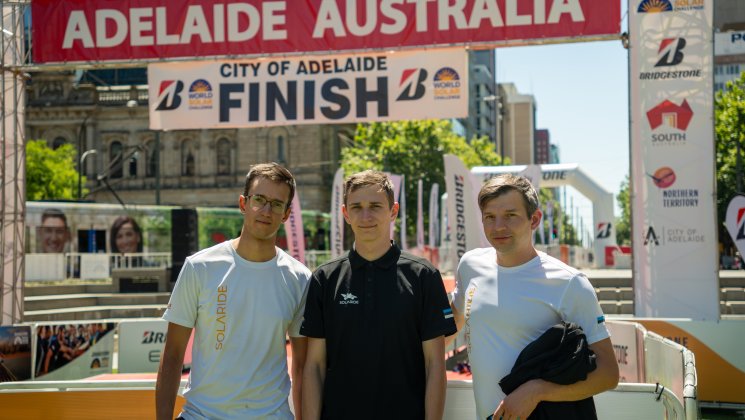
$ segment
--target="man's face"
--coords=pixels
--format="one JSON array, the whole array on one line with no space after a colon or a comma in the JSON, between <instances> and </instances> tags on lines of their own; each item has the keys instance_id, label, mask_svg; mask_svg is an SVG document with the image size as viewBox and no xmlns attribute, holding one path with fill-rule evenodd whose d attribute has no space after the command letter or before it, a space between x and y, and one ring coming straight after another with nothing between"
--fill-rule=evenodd
<instances>
[{"instance_id":1,"label":"man's face","mask_svg":"<svg viewBox=\"0 0 745 420\"><path fill-rule=\"evenodd\" d=\"M239 201L239 207L244 216L244 232L255 239L262 240L274 240L281 224L289 217L290 211L287 205L290 193L290 187L283 183L275 182L265 178L258 177L252 181L248 193L248 197L240 196ZM282 210L279 214L280 206Z\"/></svg>"},{"instance_id":2,"label":"man's face","mask_svg":"<svg viewBox=\"0 0 745 420\"><path fill-rule=\"evenodd\" d=\"M517 255L532 249L532 238L533 230L537 227L541 217L540 211L536 211L532 216L528 216L525 202L521 194L514 190L509 190L503 194L486 202L481 212L484 232L489 242L497 251L498 257Z\"/></svg>"},{"instance_id":3,"label":"man's face","mask_svg":"<svg viewBox=\"0 0 745 420\"><path fill-rule=\"evenodd\" d=\"M396 219L399 207L397 202L390 208L386 193L378 185L372 185L359 188L347 194L346 204L342 208L344 218L354 232L356 243L390 243L390 223Z\"/></svg>"},{"instance_id":4,"label":"man's face","mask_svg":"<svg viewBox=\"0 0 745 420\"><path fill-rule=\"evenodd\" d=\"M58 217L48 217L43 221L39 230L41 245L41 252L48 253L59 253L64 252L65 245L69 239L69 233L65 224L64 220Z\"/></svg>"}]
</instances>

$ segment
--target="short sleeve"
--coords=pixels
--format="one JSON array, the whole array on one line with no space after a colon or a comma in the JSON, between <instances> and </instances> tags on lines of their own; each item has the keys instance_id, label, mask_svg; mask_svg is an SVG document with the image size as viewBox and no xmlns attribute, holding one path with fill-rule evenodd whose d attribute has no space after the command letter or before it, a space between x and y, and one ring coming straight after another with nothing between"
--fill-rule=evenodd
<instances>
[{"instance_id":1,"label":"short sleeve","mask_svg":"<svg viewBox=\"0 0 745 420\"><path fill-rule=\"evenodd\" d=\"M422 341L426 341L441 336L448 336L456 333L457 329L454 320L440 272L435 269L427 269L422 272L422 276L424 299L421 333Z\"/></svg>"},{"instance_id":2,"label":"short sleeve","mask_svg":"<svg viewBox=\"0 0 745 420\"><path fill-rule=\"evenodd\" d=\"M610 337L609 332L605 324L605 318L600 307L594 288L589 281L582 273L575 276L571 279L562 299L560 305L560 310L565 321L575 323L582 327L589 344L597 342Z\"/></svg>"},{"instance_id":3,"label":"short sleeve","mask_svg":"<svg viewBox=\"0 0 745 420\"><path fill-rule=\"evenodd\" d=\"M455 275L455 285L454 289L452 293L453 299L453 305L459 313L463 314L465 310L465 299L464 299L466 290L469 284L469 280L465 280L462 271L464 267L463 259L461 259L456 270Z\"/></svg>"},{"instance_id":4,"label":"short sleeve","mask_svg":"<svg viewBox=\"0 0 745 420\"><path fill-rule=\"evenodd\" d=\"M314 338L325 338L325 333L323 311L323 291L322 284L319 278L318 272L313 274L309 283L303 321L299 331L301 335Z\"/></svg>"},{"instance_id":5,"label":"short sleeve","mask_svg":"<svg viewBox=\"0 0 745 420\"><path fill-rule=\"evenodd\" d=\"M197 273L191 262L187 259L180 272L167 306L162 318L167 321L189 328L193 328L196 324L198 308L198 299L199 293Z\"/></svg>"},{"instance_id":6,"label":"short sleeve","mask_svg":"<svg viewBox=\"0 0 745 420\"><path fill-rule=\"evenodd\" d=\"M307 296L309 289L310 281L308 281L308 274L302 273L303 278L305 278L302 297L301 298L300 304L296 310L295 314L288 330L288 335L291 337L299 337L303 335L300 332L301 327L303 322L307 298Z\"/></svg>"}]
</instances>

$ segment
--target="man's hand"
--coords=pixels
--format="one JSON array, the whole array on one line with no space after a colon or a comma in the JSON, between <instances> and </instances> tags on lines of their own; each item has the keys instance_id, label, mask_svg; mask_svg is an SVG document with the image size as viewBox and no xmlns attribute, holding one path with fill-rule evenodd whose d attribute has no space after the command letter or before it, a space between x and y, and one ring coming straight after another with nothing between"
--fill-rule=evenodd
<instances>
[{"instance_id":1,"label":"man's hand","mask_svg":"<svg viewBox=\"0 0 745 420\"><path fill-rule=\"evenodd\" d=\"M541 400L541 394L545 381L538 379L534 379L523 384L501 401L493 415L493 420L518 420L526 420L535 409L538 404Z\"/></svg>"}]
</instances>

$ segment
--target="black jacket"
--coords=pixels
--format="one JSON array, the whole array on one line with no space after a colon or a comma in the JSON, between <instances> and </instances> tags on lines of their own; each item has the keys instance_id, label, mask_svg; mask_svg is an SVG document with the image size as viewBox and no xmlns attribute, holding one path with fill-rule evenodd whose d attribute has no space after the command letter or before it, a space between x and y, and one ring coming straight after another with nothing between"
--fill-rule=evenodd
<instances>
[{"instance_id":1,"label":"black jacket","mask_svg":"<svg viewBox=\"0 0 745 420\"><path fill-rule=\"evenodd\" d=\"M586 379L588 373L596 369L596 355L589 349L586 338L581 328L573 323L561 323L550 328L537 339L524 348L519 355L510 373L500 380L499 384L504 393L508 395L524 383L533 379L541 379L558 384L567 385ZM541 401L527 420L546 419L597 419L593 398L589 398L580 401L558 402Z\"/></svg>"}]
</instances>

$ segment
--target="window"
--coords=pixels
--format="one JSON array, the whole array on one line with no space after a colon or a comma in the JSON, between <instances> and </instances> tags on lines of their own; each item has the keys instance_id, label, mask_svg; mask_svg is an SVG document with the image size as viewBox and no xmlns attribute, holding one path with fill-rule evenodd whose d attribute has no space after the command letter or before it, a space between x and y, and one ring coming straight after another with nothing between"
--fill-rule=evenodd
<instances>
[{"instance_id":1,"label":"window","mask_svg":"<svg viewBox=\"0 0 745 420\"><path fill-rule=\"evenodd\" d=\"M183 176L194 176L196 171L195 164L195 158L192 144L192 140L187 140L182 143L182 152L181 150L182 158L182 170L181 172Z\"/></svg>"},{"instance_id":2,"label":"window","mask_svg":"<svg viewBox=\"0 0 745 420\"><path fill-rule=\"evenodd\" d=\"M216 161L217 173L219 175L229 175L231 172L231 146L230 141L226 138L220 138L217 143L216 151L216 155L217 163Z\"/></svg>"},{"instance_id":3,"label":"window","mask_svg":"<svg viewBox=\"0 0 745 420\"><path fill-rule=\"evenodd\" d=\"M146 146L147 154L146 177L154 177L156 174L157 160L156 155L157 157L157 152L155 148L155 141L149 141Z\"/></svg>"},{"instance_id":4,"label":"window","mask_svg":"<svg viewBox=\"0 0 745 420\"><path fill-rule=\"evenodd\" d=\"M123 174L123 164L122 159L123 147L122 143L118 141L115 141L110 144L109 157L109 168L111 168L110 174L110 178L122 178Z\"/></svg>"},{"instance_id":5,"label":"window","mask_svg":"<svg viewBox=\"0 0 745 420\"><path fill-rule=\"evenodd\" d=\"M276 139L277 139L277 162L281 164L285 164L286 162L285 149L284 140L284 136L280 135L278 135Z\"/></svg>"},{"instance_id":6,"label":"window","mask_svg":"<svg viewBox=\"0 0 745 420\"><path fill-rule=\"evenodd\" d=\"M67 140L63 137L56 137L53 141L52 145L52 149L55 150L62 146L62 145L67 144Z\"/></svg>"}]
</instances>

